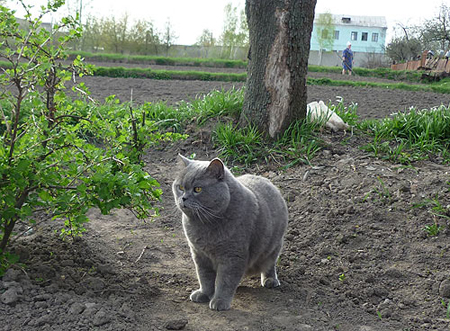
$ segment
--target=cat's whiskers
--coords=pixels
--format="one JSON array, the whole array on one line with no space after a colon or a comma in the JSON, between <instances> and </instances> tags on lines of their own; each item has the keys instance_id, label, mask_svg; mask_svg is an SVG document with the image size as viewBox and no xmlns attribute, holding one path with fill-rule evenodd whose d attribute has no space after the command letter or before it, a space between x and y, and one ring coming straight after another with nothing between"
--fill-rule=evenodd
<instances>
[{"instance_id":1,"label":"cat's whiskers","mask_svg":"<svg viewBox=\"0 0 450 331\"><path fill-rule=\"evenodd\" d=\"M206 214L205 216L209 219L212 218L218 220L216 219L220 219L220 216L216 215L212 210L204 206L200 205L199 204L199 209ZM211 224L213 220L211 219L210 222Z\"/></svg>"}]
</instances>

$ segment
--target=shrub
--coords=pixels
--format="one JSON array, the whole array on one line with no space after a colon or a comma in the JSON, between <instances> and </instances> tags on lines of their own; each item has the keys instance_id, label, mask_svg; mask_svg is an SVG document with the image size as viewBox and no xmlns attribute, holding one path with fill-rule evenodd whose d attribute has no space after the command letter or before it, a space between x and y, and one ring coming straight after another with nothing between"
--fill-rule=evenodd
<instances>
[{"instance_id":1,"label":"shrub","mask_svg":"<svg viewBox=\"0 0 450 331\"><path fill-rule=\"evenodd\" d=\"M0 274L7 268L12 258L6 249L17 223L34 224L33 216L36 210L45 211L50 217L63 221L62 235L80 235L84 230L84 223L88 221L86 214L91 207L98 207L104 215L115 208L129 208L140 218L151 216L156 212L154 202L160 199L159 183L141 168L140 153L147 144L156 142L170 136L157 133L154 124L145 120L145 110L118 105L114 98L110 98L105 106L100 107L89 100L88 93L82 84L75 85L74 90L79 93L79 100L71 101L64 93L64 83L73 77L88 73L79 57L69 65L64 65L66 44L80 36L81 31L76 22L76 18L66 17L49 32L41 27L41 19L46 13L56 11L64 1L53 1L43 8L38 18L32 18L29 7L22 3L27 13L28 31L21 29L14 16L14 12L0 5L0 57L8 62L8 69L4 69L0 78Z\"/></svg>"}]
</instances>

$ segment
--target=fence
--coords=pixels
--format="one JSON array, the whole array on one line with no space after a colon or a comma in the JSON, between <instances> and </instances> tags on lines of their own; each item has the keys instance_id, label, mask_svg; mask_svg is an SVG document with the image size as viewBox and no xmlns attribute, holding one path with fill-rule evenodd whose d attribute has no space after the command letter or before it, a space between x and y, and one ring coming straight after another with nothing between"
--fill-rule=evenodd
<instances>
[{"instance_id":1,"label":"fence","mask_svg":"<svg viewBox=\"0 0 450 331\"><path fill-rule=\"evenodd\" d=\"M427 50L422 55L420 60L410 61L403 63L395 64L391 65L391 70L429 70L439 72L445 72L450 73L450 59L442 59L435 57L431 58L427 58Z\"/></svg>"}]
</instances>

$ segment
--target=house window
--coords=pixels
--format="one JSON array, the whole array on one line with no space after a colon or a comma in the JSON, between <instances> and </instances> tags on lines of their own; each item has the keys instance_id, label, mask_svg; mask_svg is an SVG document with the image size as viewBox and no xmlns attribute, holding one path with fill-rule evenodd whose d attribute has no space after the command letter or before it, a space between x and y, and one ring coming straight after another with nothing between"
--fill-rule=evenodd
<instances>
[{"instance_id":1,"label":"house window","mask_svg":"<svg viewBox=\"0 0 450 331\"><path fill-rule=\"evenodd\" d=\"M324 29L321 34L323 39L328 39L328 30Z\"/></svg>"},{"instance_id":2,"label":"house window","mask_svg":"<svg viewBox=\"0 0 450 331\"><path fill-rule=\"evenodd\" d=\"M351 22L351 18L349 17L342 17L342 23L347 23L347 24Z\"/></svg>"},{"instance_id":3,"label":"house window","mask_svg":"<svg viewBox=\"0 0 450 331\"><path fill-rule=\"evenodd\" d=\"M378 42L378 33L372 33L372 42Z\"/></svg>"},{"instance_id":4,"label":"house window","mask_svg":"<svg viewBox=\"0 0 450 331\"><path fill-rule=\"evenodd\" d=\"M358 32L353 31L352 33L351 31L351 39L352 41L356 41L357 40Z\"/></svg>"},{"instance_id":5,"label":"house window","mask_svg":"<svg viewBox=\"0 0 450 331\"><path fill-rule=\"evenodd\" d=\"M336 30L334 32L334 38L335 40L339 40L339 32L340 31Z\"/></svg>"},{"instance_id":6,"label":"house window","mask_svg":"<svg viewBox=\"0 0 450 331\"><path fill-rule=\"evenodd\" d=\"M368 39L368 33L366 32L362 32L361 40L363 41L367 41Z\"/></svg>"}]
</instances>

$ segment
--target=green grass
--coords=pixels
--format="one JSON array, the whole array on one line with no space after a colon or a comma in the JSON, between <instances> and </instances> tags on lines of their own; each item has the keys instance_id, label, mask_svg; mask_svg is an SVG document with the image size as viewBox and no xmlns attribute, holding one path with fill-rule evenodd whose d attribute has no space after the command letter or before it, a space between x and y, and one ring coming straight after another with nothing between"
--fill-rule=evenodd
<instances>
[{"instance_id":1,"label":"green grass","mask_svg":"<svg viewBox=\"0 0 450 331\"><path fill-rule=\"evenodd\" d=\"M383 68L369 69L365 68L355 67L353 71L356 75L364 77L375 77L379 78L390 79L399 81L416 82L414 83L421 82L421 77L424 72L425 71L411 70L400 71L396 70L392 70L389 68ZM331 67L310 65L308 67L308 71L311 72L336 73L341 73L343 68L339 67Z\"/></svg>"},{"instance_id":2,"label":"green grass","mask_svg":"<svg viewBox=\"0 0 450 331\"><path fill-rule=\"evenodd\" d=\"M219 151L220 156L230 162L235 162L242 163L246 165L253 163L263 156L264 150L263 137L254 126L249 126L245 128L239 128L232 123L219 123L216 128L214 133L213 140Z\"/></svg>"},{"instance_id":3,"label":"green grass","mask_svg":"<svg viewBox=\"0 0 450 331\"><path fill-rule=\"evenodd\" d=\"M180 102L177 106L170 106L163 102L151 103L147 103L143 105L146 113L149 118L154 121L161 127L166 129L169 128L176 132L182 132L187 124L194 121L200 125L204 124L208 119L219 116L224 117L228 116L233 117L237 117L240 113L242 107L244 95L244 88L238 89L233 88L228 90L214 90L204 96L200 96L188 102L184 101Z\"/></svg>"},{"instance_id":4,"label":"green grass","mask_svg":"<svg viewBox=\"0 0 450 331\"><path fill-rule=\"evenodd\" d=\"M407 112L396 113L392 118L387 118L380 120L367 120L360 123L358 127L362 132L367 134L372 137L372 141L361 148L372 153L376 156L396 162L407 164L422 159L427 159L431 157L446 163L450 162L450 107L442 106L433 110L419 110L412 109Z\"/></svg>"},{"instance_id":5,"label":"green grass","mask_svg":"<svg viewBox=\"0 0 450 331\"><path fill-rule=\"evenodd\" d=\"M395 89L411 91L422 91L427 92L446 93L444 94L450 93L450 84L443 82L426 85L424 84L420 84L413 85L401 82L399 83L388 83L368 82L362 81L340 80L334 80L327 78L315 78L307 77L307 85L316 85L339 86L362 87L366 87L388 89Z\"/></svg>"},{"instance_id":6,"label":"green grass","mask_svg":"<svg viewBox=\"0 0 450 331\"><path fill-rule=\"evenodd\" d=\"M142 78L168 80L194 80L217 81L222 81L245 82L246 78L246 73L217 73L213 72L191 71L161 70L156 70L148 68L136 68L114 67L105 67L93 66L93 75L95 76L132 78Z\"/></svg>"},{"instance_id":7,"label":"green grass","mask_svg":"<svg viewBox=\"0 0 450 331\"><path fill-rule=\"evenodd\" d=\"M247 62L240 60L211 59L195 58L182 58L158 56L136 55L113 54L109 53L94 53L78 51L72 51L68 54L75 59L77 55L79 55L87 60L87 62L92 61L118 62L129 63L134 63L148 65L154 64L158 65L181 66L207 67L228 68L247 68Z\"/></svg>"},{"instance_id":8,"label":"green grass","mask_svg":"<svg viewBox=\"0 0 450 331\"><path fill-rule=\"evenodd\" d=\"M298 164L311 164L311 161L321 149L325 145L319 137L318 133L323 124L319 121L311 122L308 117L307 119L294 122L284 133L279 139L275 141L265 140L261 134L252 126L240 128L232 123L219 124L216 128L213 137L214 144L218 149L221 157L231 163L237 162L245 164L247 166L256 161L263 161L267 163L273 161L281 166L285 169L292 167Z\"/></svg>"}]
</instances>

